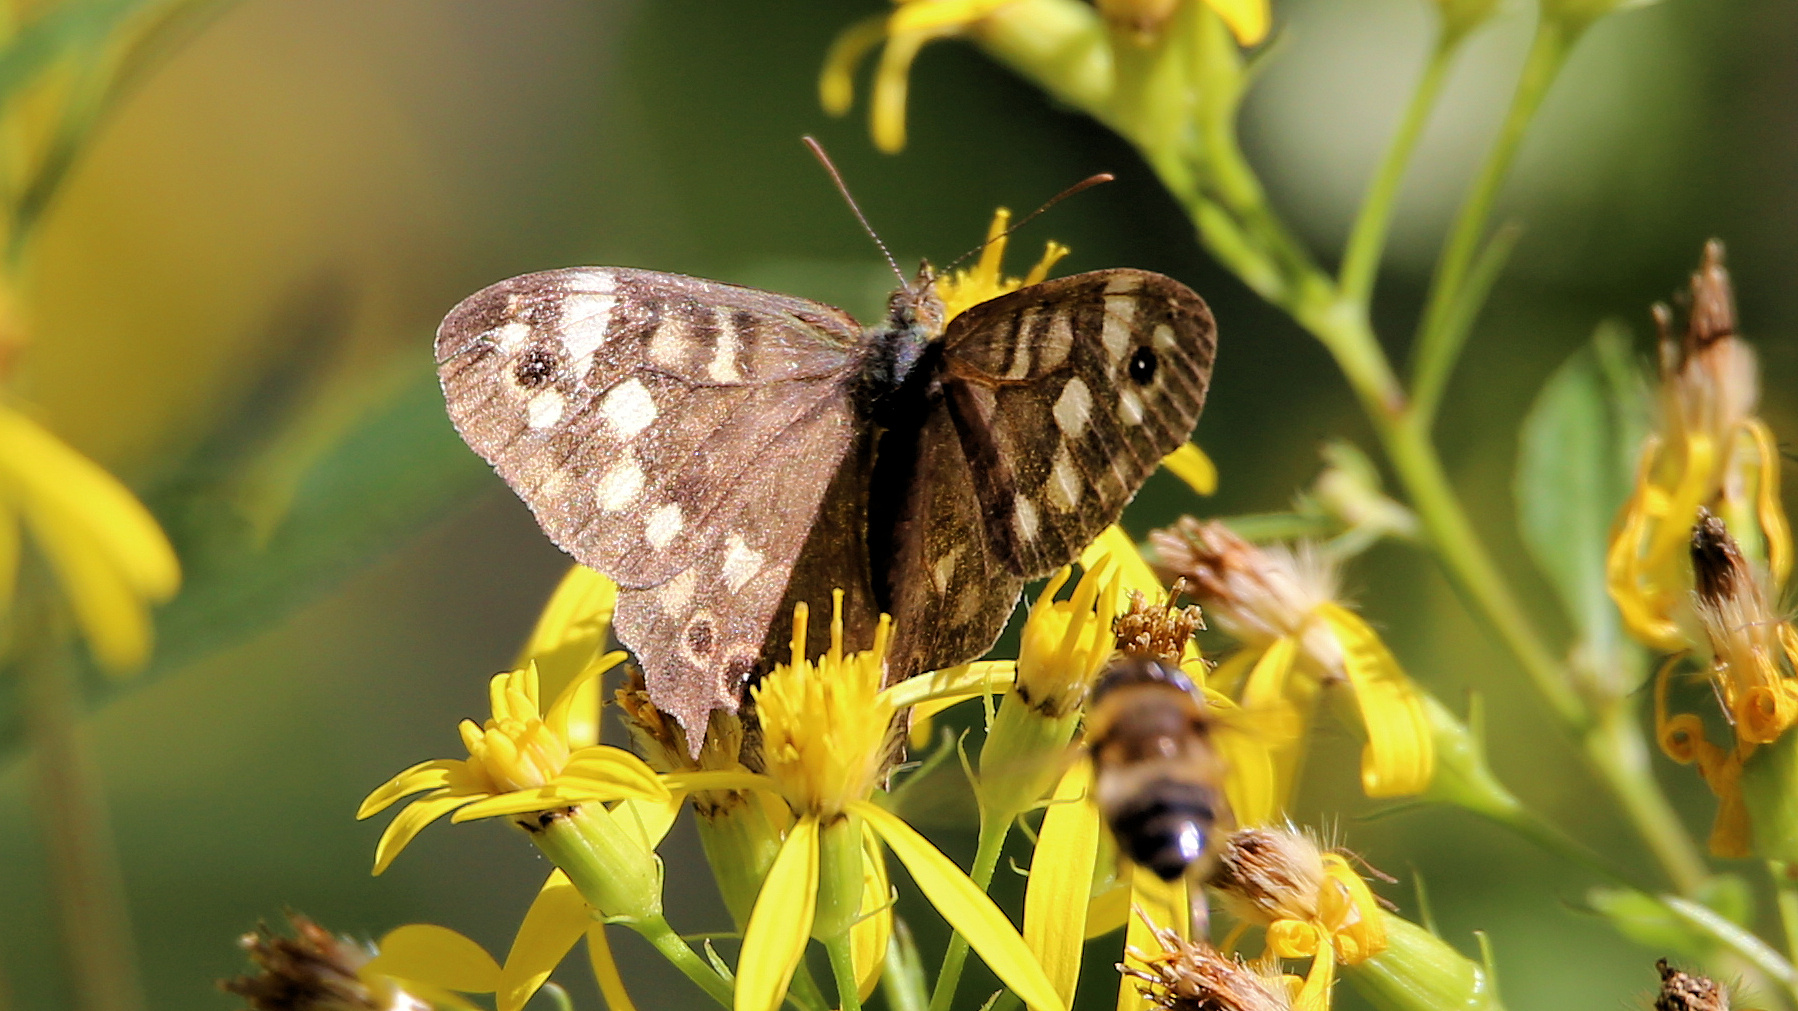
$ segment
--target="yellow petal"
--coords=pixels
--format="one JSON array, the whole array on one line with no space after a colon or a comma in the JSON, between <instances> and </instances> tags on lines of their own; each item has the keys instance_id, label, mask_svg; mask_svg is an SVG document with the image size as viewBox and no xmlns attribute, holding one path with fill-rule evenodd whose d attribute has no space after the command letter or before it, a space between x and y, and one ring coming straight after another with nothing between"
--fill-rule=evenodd
<instances>
[{"instance_id":1,"label":"yellow petal","mask_svg":"<svg viewBox=\"0 0 1798 1011\"><path fill-rule=\"evenodd\" d=\"M13 601L22 546L19 517L5 504L0 502L0 613L10 612Z\"/></svg>"},{"instance_id":2,"label":"yellow petal","mask_svg":"<svg viewBox=\"0 0 1798 1011\"><path fill-rule=\"evenodd\" d=\"M1116 523L1105 528L1081 554L1079 562L1084 569L1094 570L1107 558L1118 564L1122 590L1126 595L1132 590L1142 592L1146 599L1153 601L1161 599L1165 593L1165 587L1138 551L1134 540Z\"/></svg>"},{"instance_id":3,"label":"yellow petal","mask_svg":"<svg viewBox=\"0 0 1798 1011\"><path fill-rule=\"evenodd\" d=\"M420 763L400 773L372 792L363 802L356 815L359 821L383 810L399 799L414 793L446 787L450 782L451 770L464 764L458 760L440 759Z\"/></svg>"},{"instance_id":4,"label":"yellow petal","mask_svg":"<svg viewBox=\"0 0 1798 1011\"><path fill-rule=\"evenodd\" d=\"M439 792L414 801L401 810L387 826L377 844L373 873L379 876L417 834L432 821L466 803L468 797Z\"/></svg>"},{"instance_id":5,"label":"yellow petal","mask_svg":"<svg viewBox=\"0 0 1798 1011\"><path fill-rule=\"evenodd\" d=\"M1215 463L1195 444L1187 442L1161 460L1161 466L1179 478L1201 496L1209 496L1215 493L1218 482L1218 474Z\"/></svg>"},{"instance_id":6,"label":"yellow petal","mask_svg":"<svg viewBox=\"0 0 1798 1011\"><path fill-rule=\"evenodd\" d=\"M612 618L618 591L612 580L585 566L576 564L564 575L540 613L534 629L524 644L514 666L521 668L535 660L541 675L545 694L553 698L586 669L592 661L603 653L610 639Z\"/></svg>"},{"instance_id":7,"label":"yellow petal","mask_svg":"<svg viewBox=\"0 0 1798 1011\"><path fill-rule=\"evenodd\" d=\"M1249 827L1272 824L1283 809L1283 799L1279 794L1275 757L1266 734L1253 728L1237 729L1223 722L1215 738L1225 765L1225 794L1238 826Z\"/></svg>"},{"instance_id":8,"label":"yellow petal","mask_svg":"<svg viewBox=\"0 0 1798 1011\"><path fill-rule=\"evenodd\" d=\"M675 794L696 792L733 790L742 791L760 790L778 792L778 784L767 775L735 770L681 772L663 775L660 780L667 790Z\"/></svg>"},{"instance_id":9,"label":"yellow petal","mask_svg":"<svg viewBox=\"0 0 1798 1011\"><path fill-rule=\"evenodd\" d=\"M502 970L498 963L474 941L450 929L430 924L410 924L391 931L378 942L379 955L363 968L385 975L468 993L488 993L497 990Z\"/></svg>"},{"instance_id":10,"label":"yellow petal","mask_svg":"<svg viewBox=\"0 0 1798 1011\"><path fill-rule=\"evenodd\" d=\"M871 111L871 126L873 139L877 148L886 153L896 153L904 148L906 140L905 115L911 65L922 46L936 36L931 32L905 32L889 38L875 75Z\"/></svg>"},{"instance_id":11,"label":"yellow petal","mask_svg":"<svg viewBox=\"0 0 1798 1011\"><path fill-rule=\"evenodd\" d=\"M885 38L888 16L883 13L863 18L838 34L828 49L819 78L819 96L822 107L830 116L842 116L853 106L854 75L866 55Z\"/></svg>"},{"instance_id":12,"label":"yellow petal","mask_svg":"<svg viewBox=\"0 0 1798 1011\"><path fill-rule=\"evenodd\" d=\"M1776 588L1782 588L1790 574L1793 561L1792 538L1781 499L1779 452L1776 440L1763 421L1757 418L1749 421L1748 426L1756 445L1759 458L1756 512L1767 542L1769 568Z\"/></svg>"},{"instance_id":13,"label":"yellow petal","mask_svg":"<svg viewBox=\"0 0 1798 1011\"><path fill-rule=\"evenodd\" d=\"M1143 952L1155 952L1162 949L1153 933L1151 926L1174 930L1180 937L1191 940L1190 916L1185 880L1165 882L1144 867L1132 865L1130 873L1131 906L1142 913L1128 918L1125 947ZM1131 977L1125 976L1120 981L1117 1004L1119 1011L1147 1011L1149 1002Z\"/></svg>"},{"instance_id":14,"label":"yellow petal","mask_svg":"<svg viewBox=\"0 0 1798 1011\"><path fill-rule=\"evenodd\" d=\"M116 478L30 419L15 410L0 408L0 467L30 498L21 508L29 515L47 512L66 517L84 530L104 556L117 566L136 594L157 602L172 596L180 581L179 563L163 532L148 511Z\"/></svg>"},{"instance_id":15,"label":"yellow petal","mask_svg":"<svg viewBox=\"0 0 1798 1011\"><path fill-rule=\"evenodd\" d=\"M813 816L794 823L769 869L746 926L738 962L734 1001L734 1011L775 1011L781 1005L793 975L805 951L815 913L819 868L819 822Z\"/></svg>"},{"instance_id":16,"label":"yellow petal","mask_svg":"<svg viewBox=\"0 0 1798 1011\"><path fill-rule=\"evenodd\" d=\"M976 662L925 674L902 681L881 693L881 698L895 709L919 707L918 711L932 714L957 703L986 694L997 694L1009 689L1016 677L1016 662L1011 660ZM927 710L922 707L943 703Z\"/></svg>"},{"instance_id":17,"label":"yellow petal","mask_svg":"<svg viewBox=\"0 0 1798 1011\"><path fill-rule=\"evenodd\" d=\"M1369 797L1409 796L1424 791L1433 773L1433 741L1424 708L1415 690L1379 637L1359 617L1336 604L1325 602L1317 612L1329 625L1343 651L1345 671L1353 686L1368 738L1362 765L1363 788Z\"/></svg>"},{"instance_id":18,"label":"yellow petal","mask_svg":"<svg viewBox=\"0 0 1798 1011\"><path fill-rule=\"evenodd\" d=\"M863 825L863 887L859 910L862 918L850 931L851 954L860 995L864 1002L871 995L882 975L893 926L892 897L884 854L875 835Z\"/></svg>"},{"instance_id":19,"label":"yellow petal","mask_svg":"<svg viewBox=\"0 0 1798 1011\"><path fill-rule=\"evenodd\" d=\"M849 810L862 816L906 867L916 885L955 931L962 935L993 972L1033 1011L1063 1011L1065 1005L1015 928L958 866L898 817L865 800L852 803Z\"/></svg>"},{"instance_id":20,"label":"yellow petal","mask_svg":"<svg viewBox=\"0 0 1798 1011\"><path fill-rule=\"evenodd\" d=\"M598 656L589 656L583 667L553 691L553 701L544 716L544 722L549 732L561 738L571 749L580 750L597 746L599 742L602 679L605 673L626 659L628 655L621 650ZM545 687L552 690L551 672L545 672ZM526 666L535 666L537 662L532 660Z\"/></svg>"},{"instance_id":21,"label":"yellow petal","mask_svg":"<svg viewBox=\"0 0 1798 1011\"><path fill-rule=\"evenodd\" d=\"M1045 813L1032 858L1025 899L1023 938L1064 1003L1071 1007L1077 985L1100 828L1098 808L1088 797L1092 777L1091 762L1082 760L1066 771L1057 785Z\"/></svg>"},{"instance_id":22,"label":"yellow petal","mask_svg":"<svg viewBox=\"0 0 1798 1011\"><path fill-rule=\"evenodd\" d=\"M612 814L619 824L639 831L645 851L653 851L658 847L677 819L684 802L681 797L670 795L666 800L658 801L628 799L620 802L612 810Z\"/></svg>"},{"instance_id":23,"label":"yellow petal","mask_svg":"<svg viewBox=\"0 0 1798 1011\"><path fill-rule=\"evenodd\" d=\"M551 873L534 900L518 930L502 970L497 999L498 1011L519 1011L537 991L593 922L590 908L564 872L558 869Z\"/></svg>"},{"instance_id":24,"label":"yellow petal","mask_svg":"<svg viewBox=\"0 0 1798 1011\"><path fill-rule=\"evenodd\" d=\"M1207 0L1208 5L1214 10L1231 30L1239 45L1246 47L1255 45L1266 37L1270 24L1270 13L1268 0Z\"/></svg>"},{"instance_id":25,"label":"yellow petal","mask_svg":"<svg viewBox=\"0 0 1798 1011\"><path fill-rule=\"evenodd\" d=\"M625 799L634 799L661 802L668 795L658 793L646 794L624 785L608 782L574 781L559 781L536 789L516 791L485 798L468 804L451 817L453 823L463 823L490 818L549 811L585 803L606 804Z\"/></svg>"},{"instance_id":26,"label":"yellow petal","mask_svg":"<svg viewBox=\"0 0 1798 1011\"><path fill-rule=\"evenodd\" d=\"M1084 936L1089 940L1111 933L1125 926L1130 915L1131 890L1128 881L1120 879L1111 887L1090 899L1087 906Z\"/></svg>"},{"instance_id":27,"label":"yellow petal","mask_svg":"<svg viewBox=\"0 0 1798 1011\"><path fill-rule=\"evenodd\" d=\"M604 923L592 922L587 931L589 960L599 989L609 1011L635 1011L618 970L605 934Z\"/></svg>"},{"instance_id":28,"label":"yellow petal","mask_svg":"<svg viewBox=\"0 0 1798 1011\"><path fill-rule=\"evenodd\" d=\"M89 529L67 514L41 506L26 513L30 529L63 590L97 663L111 672L125 672L141 666L148 656L153 633L146 604Z\"/></svg>"},{"instance_id":29,"label":"yellow petal","mask_svg":"<svg viewBox=\"0 0 1798 1011\"><path fill-rule=\"evenodd\" d=\"M888 26L889 32L922 31L951 32L968 26L1017 0L908 0L891 14Z\"/></svg>"}]
</instances>

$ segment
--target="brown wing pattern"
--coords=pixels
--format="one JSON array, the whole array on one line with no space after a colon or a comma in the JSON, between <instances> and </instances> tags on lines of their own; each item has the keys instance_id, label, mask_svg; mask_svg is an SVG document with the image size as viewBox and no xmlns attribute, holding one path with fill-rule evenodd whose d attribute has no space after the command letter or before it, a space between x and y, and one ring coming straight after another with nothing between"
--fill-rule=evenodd
<instances>
[{"instance_id":1,"label":"brown wing pattern","mask_svg":"<svg viewBox=\"0 0 1798 1011\"><path fill-rule=\"evenodd\" d=\"M980 499L991 549L1010 573L1026 578L1042 576L1073 559L1120 512L1164 456L1189 439L1204 402L1215 354L1216 326L1203 300L1180 282L1151 272L1121 269L1092 272L1044 282L976 306L951 320L944 338L943 385L946 406L969 459L973 488Z\"/></svg>"},{"instance_id":2,"label":"brown wing pattern","mask_svg":"<svg viewBox=\"0 0 1798 1011\"><path fill-rule=\"evenodd\" d=\"M624 269L580 268L515 277L473 295L453 310L437 332L437 361L452 419L464 439L515 489L557 545L625 587L615 618L620 637L642 660L653 699L690 729L696 746L711 707L734 708L739 680L759 655L767 627L827 487L857 428L849 381L864 354L858 326L845 313L808 301L676 275Z\"/></svg>"}]
</instances>

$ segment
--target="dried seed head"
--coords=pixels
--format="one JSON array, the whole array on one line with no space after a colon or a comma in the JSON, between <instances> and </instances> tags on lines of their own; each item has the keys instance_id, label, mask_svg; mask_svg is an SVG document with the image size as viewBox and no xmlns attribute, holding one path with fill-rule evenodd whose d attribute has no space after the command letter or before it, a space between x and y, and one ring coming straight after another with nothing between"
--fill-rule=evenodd
<instances>
[{"instance_id":1,"label":"dried seed head","mask_svg":"<svg viewBox=\"0 0 1798 1011\"><path fill-rule=\"evenodd\" d=\"M1263 925L1281 919L1311 921L1318 917L1317 901L1327 876L1321 851L1314 840L1295 830L1263 827L1243 829L1231 834L1224 843L1216 871L1208 883L1221 894L1234 914L1243 920Z\"/></svg>"},{"instance_id":2,"label":"dried seed head","mask_svg":"<svg viewBox=\"0 0 1798 1011\"><path fill-rule=\"evenodd\" d=\"M1305 543L1292 550L1280 545L1255 546L1218 522L1204 523L1188 516L1173 527L1151 532L1150 540L1165 567L1189 582L1189 592L1226 633L1250 646L1266 646L1283 636L1299 635L1306 655L1325 678L1341 676L1341 653L1333 636L1311 617L1321 604L1337 599L1337 574L1333 565Z\"/></svg>"},{"instance_id":3,"label":"dried seed head","mask_svg":"<svg viewBox=\"0 0 1798 1011\"><path fill-rule=\"evenodd\" d=\"M1113 628L1116 635L1118 650L1134 655L1145 656L1171 664L1178 665L1195 631L1206 627L1199 606L1176 608L1172 602L1184 591L1184 578L1176 581L1165 604L1150 605L1141 591L1131 590L1129 608L1114 620Z\"/></svg>"},{"instance_id":4,"label":"dried seed head","mask_svg":"<svg viewBox=\"0 0 1798 1011\"><path fill-rule=\"evenodd\" d=\"M1138 987L1152 1005L1164 1011L1289 1011L1292 1002L1282 982L1264 976L1237 957L1227 957L1205 943L1182 940L1173 930L1151 927L1162 951L1153 955L1130 949L1129 954L1144 965L1140 968L1121 963L1117 966L1122 973L1143 981Z\"/></svg>"},{"instance_id":5,"label":"dried seed head","mask_svg":"<svg viewBox=\"0 0 1798 1011\"><path fill-rule=\"evenodd\" d=\"M1709 977L1690 974L1671 967L1665 958L1655 962L1661 977L1660 990L1654 1002L1655 1011L1729 1011L1728 991Z\"/></svg>"},{"instance_id":6,"label":"dried seed head","mask_svg":"<svg viewBox=\"0 0 1798 1011\"><path fill-rule=\"evenodd\" d=\"M1706 243L1699 268L1693 274L1690 285L1691 306L1687 323L1686 344L1689 353L1708 347L1723 338L1736 335L1737 322L1732 283L1724 263L1724 249L1720 240L1712 239Z\"/></svg>"},{"instance_id":7,"label":"dried seed head","mask_svg":"<svg viewBox=\"0 0 1798 1011\"><path fill-rule=\"evenodd\" d=\"M1747 563L1723 521L1708 510L1701 507L1691 535L1690 549L1696 591L1702 603L1713 608L1735 599L1746 592L1754 592L1753 580Z\"/></svg>"},{"instance_id":8,"label":"dried seed head","mask_svg":"<svg viewBox=\"0 0 1798 1011\"><path fill-rule=\"evenodd\" d=\"M291 938L272 934L264 925L241 937L239 943L259 969L258 973L219 981L220 988L245 999L251 1011L426 1011L429 1005L403 992L377 994L357 973L373 954L363 946L337 936L301 914L287 914L295 935Z\"/></svg>"},{"instance_id":9,"label":"dried seed head","mask_svg":"<svg viewBox=\"0 0 1798 1011\"><path fill-rule=\"evenodd\" d=\"M633 745L651 767L660 772L674 772L696 770L727 770L739 768L745 739L744 725L739 715L714 710L703 745L696 759L691 756L686 734L681 725L651 702L641 671L634 666L614 697ZM702 817L714 817L742 802L745 795L732 791L697 792L691 797L695 811Z\"/></svg>"}]
</instances>

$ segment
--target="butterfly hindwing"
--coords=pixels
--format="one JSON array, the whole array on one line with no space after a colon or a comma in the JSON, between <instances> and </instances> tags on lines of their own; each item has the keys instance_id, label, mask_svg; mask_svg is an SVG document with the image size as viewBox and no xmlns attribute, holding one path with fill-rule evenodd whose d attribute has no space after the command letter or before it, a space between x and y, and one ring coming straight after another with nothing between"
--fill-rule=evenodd
<instances>
[{"instance_id":1,"label":"butterfly hindwing","mask_svg":"<svg viewBox=\"0 0 1798 1011\"><path fill-rule=\"evenodd\" d=\"M864 351L859 328L848 315L817 303L678 275L610 268L579 268L525 275L489 287L459 304L438 330L437 361L452 419L465 440L506 478L558 546L623 586L616 617L620 638L640 656L655 701L690 728L703 728L711 707L734 708L746 654L752 667L833 474L859 428L849 390Z\"/></svg>"},{"instance_id":2,"label":"butterfly hindwing","mask_svg":"<svg viewBox=\"0 0 1798 1011\"><path fill-rule=\"evenodd\" d=\"M1163 457L1188 440L1204 402L1215 354L1215 324L1202 299L1181 283L1151 272L1119 269L1092 272L1043 282L970 308L950 322L943 343L943 399L966 453L993 549L1009 571L1026 579L1042 576L1076 556L1120 512Z\"/></svg>"}]
</instances>

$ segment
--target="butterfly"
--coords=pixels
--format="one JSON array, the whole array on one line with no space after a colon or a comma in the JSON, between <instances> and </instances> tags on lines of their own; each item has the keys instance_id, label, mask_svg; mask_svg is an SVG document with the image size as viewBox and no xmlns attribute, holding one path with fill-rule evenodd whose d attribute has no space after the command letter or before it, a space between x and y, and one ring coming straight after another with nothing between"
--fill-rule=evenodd
<instances>
[{"instance_id":1,"label":"butterfly","mask_svg":"<svg viewBox=\"0 0 1798 1011\"><path fill-rule=\"evenodd\" d=\"M748 681L769 668L791 636L785 620L798 601L826 614L840 589L846 645L867 649L879 613L894 616L888 676L895 680L982 656L1002 631L1024 584L1069 562L1120 512L1163 457L1188 440L1204 403L1214 360L1216 329L1205 302L1186 286L1161 274L1129 269L1100 270L1046 281L982 302L947 320L929 265L892 294L884 321L865 328L843 311L814 301L676 274L604 266L552 270L504 280L467 298L450 312L436 333L436 360L451 419L465 441L498 470L558 547L619 584L614 631L641 662L652 702L679 721L696 753L713 710L737 711ZM812 654L828 645L828 623L814 621Z\"/></svg>"}]
</instances>

